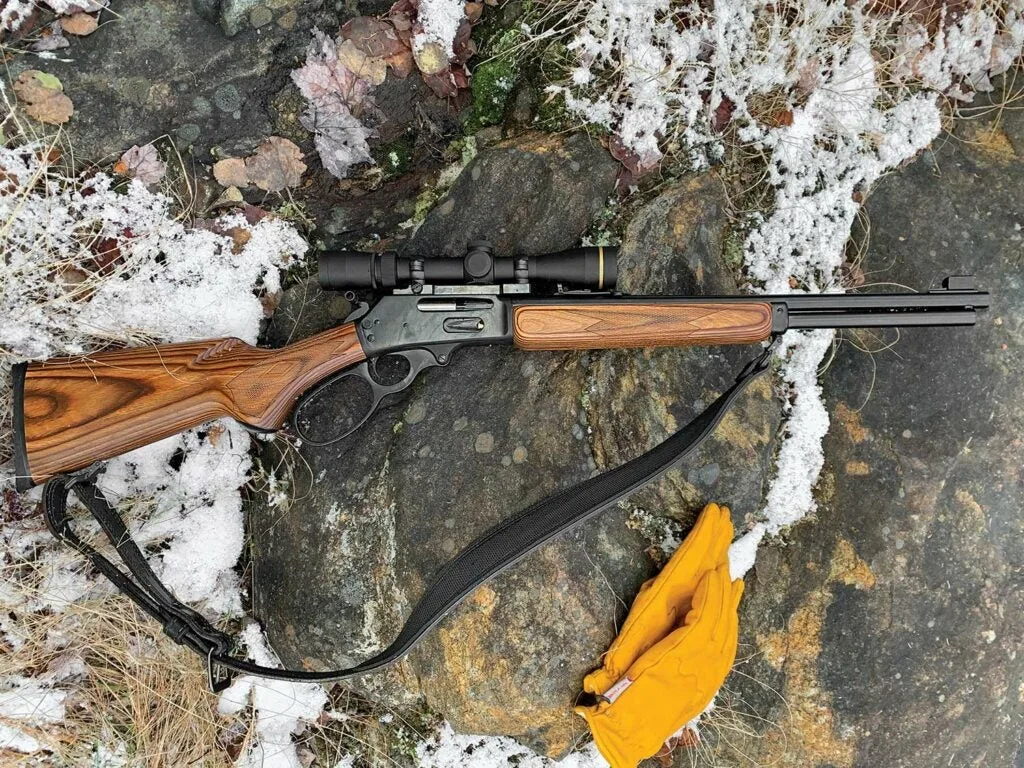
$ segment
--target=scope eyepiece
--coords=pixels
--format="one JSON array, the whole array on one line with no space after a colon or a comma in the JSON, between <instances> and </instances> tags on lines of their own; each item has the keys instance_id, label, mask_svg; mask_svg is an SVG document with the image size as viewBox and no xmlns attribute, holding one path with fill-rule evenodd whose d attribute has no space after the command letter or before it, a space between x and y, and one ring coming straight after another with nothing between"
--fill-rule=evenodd
<instances>
[{"instance_id":1,"label":"scope eyepiece","mask_svg":"<svg viewBox=\"0 0 1024 768\"><path fill-rule=\"evenodd\" d=\"M617 248L608 246L579 248L546 255L513 257L494 257L487 242L471 243L463 259L398 256L395 252L373 253L350 251L329 252L322 254L319 260L319 283L324 290L339 290L366 288L387 290L426 285L480 285L510 283L555 283L599 290L614 288L617 277Z\"/></svg>"}]
</instances>

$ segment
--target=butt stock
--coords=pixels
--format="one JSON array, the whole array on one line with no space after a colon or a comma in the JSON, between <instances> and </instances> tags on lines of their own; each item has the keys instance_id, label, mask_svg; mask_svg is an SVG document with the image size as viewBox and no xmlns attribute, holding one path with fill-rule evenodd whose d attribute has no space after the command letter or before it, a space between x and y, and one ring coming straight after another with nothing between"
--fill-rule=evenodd
<instances>
[{"instance_id":1,"label":"butt stock","mask_svg":"<svg viewBox=\"0 0 1024 768\"><path fill-rule=\"evenodd\" d=\"M276 351L260 349L233 338L125 349L77 358L59 358L17 367L14 380L15 460L19 489L24 490L56 474L72 471L227 415L257 430L275 430L282 426L296 399L304 390L333 373L366 359L353 324L349 323Z\"/></svg>"}]
</instances>

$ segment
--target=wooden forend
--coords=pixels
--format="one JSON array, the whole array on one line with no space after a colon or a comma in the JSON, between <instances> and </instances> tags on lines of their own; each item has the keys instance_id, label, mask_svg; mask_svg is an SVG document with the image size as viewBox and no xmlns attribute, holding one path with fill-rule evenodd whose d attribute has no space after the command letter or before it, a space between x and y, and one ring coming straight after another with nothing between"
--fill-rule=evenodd
<instances>
[{"instance_id":1,"label":"wooden forend","mask_svg":"<svg viewBox=\"0 0 1024 768\"><path fill-rule=\"evenodd\" d=\"M608 302L601 304L524 304L514 308L513 331L515 345L530 350L557 350L700 345L750 343L765 340L771 335L772 309L769 303L752 301L748 303L677 303Z\"/></svg>"},{"instance_id":2,"label":"wooden forend","mask_svg":"<svg viewBox=\"0 0 1024 768\"><path fill-rule=\"evenodd\" d=\"M24 448L32 483L40 483L55 474L74 470L227 415L257 429L274 430L281 426L301 392L333 373L366 359L353 324L349 323L278 350L259 349L234 338L126 349L77 358L58 358L26 367L23 395Z\"/></svg>"}]
</instances>

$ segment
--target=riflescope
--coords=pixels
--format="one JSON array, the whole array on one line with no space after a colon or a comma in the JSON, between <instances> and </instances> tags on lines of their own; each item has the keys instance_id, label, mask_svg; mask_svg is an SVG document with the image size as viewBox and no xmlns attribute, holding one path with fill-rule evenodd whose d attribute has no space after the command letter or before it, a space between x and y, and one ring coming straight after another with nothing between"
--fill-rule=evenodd
<instances>
[{"instance_id":1,"label":"riflescope","mask_svg":"<svg viewBox=\"0 0 1024 768\"><path fill-rule=\"evenodd\" d=\"M514 257L495 257L487 243L471 243L464 258L400 256L394 252L373 253L352 251L338 251L321 254L319 261L319 283L324 290L338 290L365 288L388 290L427 285L506 284L540 282L600 290L614 288L617 276L617 248L609 246L577 248L550 254Z\"/></svg>"}]
</instances>

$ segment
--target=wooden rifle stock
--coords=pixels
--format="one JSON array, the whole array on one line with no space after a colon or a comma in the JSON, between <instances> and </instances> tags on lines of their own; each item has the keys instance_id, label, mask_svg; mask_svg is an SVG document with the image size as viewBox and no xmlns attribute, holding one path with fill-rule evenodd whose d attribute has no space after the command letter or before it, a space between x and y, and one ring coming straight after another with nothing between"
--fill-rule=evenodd
<instances>
[{"instance_id":1,"label":"wooden rifle stock","mask_svg":"<svg viewBox=\"0 0 1024 768\"><path fill-rule=\"evenodd\" d=\"M19 488L27 488L59 473L75 470L227 415L258 430L275 430L281 427L300 393L333 373L366 359L352 322L278 350L259 349L234 338L133 348L76 358L60 358L18 367L15 373L15 459Z\"/></svg>"},{"instance_id":2,"label":"wooden rifle stock","mask_svg":"<svg viewBox=\"0 0 1024 768\"><path fill-rule=\"evenodd\" d=\"M259 349L234 338L134 348L75 358L61 358L17 367L15 374L15 462L21 490L57 474L73 471L226 415L254 429L273 431L282 426L299 396L319 381L368 358L353 323L349 323L278 350ZM505 305L512 316L510 336L488 338L490 342L505 340L527 350L564 350L749 343L767 339L772 331L772 304L765 302L666 302L635 300L624 302L552 302ZM460 343L474 344L473 336L462 336ZM376 348L371 354L388 354L389 348Z\"/></svg>"},{"instance_id":3,"label":"wooden rifle stock","mask_svg":"<svg viewBox=\"0 0 1024 768\"><path fill-rule=\"evenodd\" d=\"M565 303L522 304L515 307L513 313L513 332L515 344L523 349L538 350L593 349L754 343L768 339L772 332L772 305L766 302L720 303L715 302L676 304L639 301L579 304Z\"/></svg>"}]
</instances>

